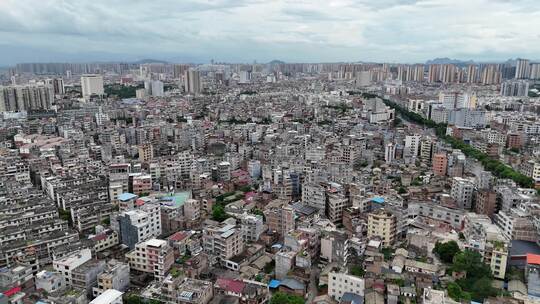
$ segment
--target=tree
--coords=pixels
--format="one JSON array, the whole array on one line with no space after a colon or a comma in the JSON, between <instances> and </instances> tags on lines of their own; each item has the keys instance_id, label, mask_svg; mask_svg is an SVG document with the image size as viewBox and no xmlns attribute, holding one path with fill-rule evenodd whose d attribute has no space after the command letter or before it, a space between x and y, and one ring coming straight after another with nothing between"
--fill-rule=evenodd
<instances>
[{"instance_id":1,"label":"tree","mask_svg":"<svg viewBox=\"0 0 540 304\"><path fill-rule=\"evenodd\" d=\"M486 298L491 296L495 296L498 292L492 286L492 280L487 277L483 277L485 278L481 278L474 283L472 289L472 298L476 300L482 300Z\"/></svg>"},{"instance_id":2,"label":"tree","mask_svg":"<svg viewBox=\"0 0 540 304\"><path fill-rule=\"evenodd\" d=\"M446 135L446 131L447 125L442 123L438 124L432 120L425 118L417 113L411 112L406 108L388 99L382 98L384 103L395 110L402 118L428 128L434 128L437 136L452 146L452 148L461 150L466 156L474 158L481 162L485 169L493 173L496 177L507 179L511 179L522 187L527 188L532 188L534 185L534 180L514 170L510 167L497 160L489 158L486 154L474 148L460 140ZM378 96L363 92L362 97L367 98L373 98Z\"/></svg>"},{"instance_id":3,"label":"tree","mask_svg":"<svg viewBox=\"0 0 540 304\"><path fill-rule=\"evenodd\" d=\"M493 279L490 267L482 262L482 257L478 252L470 250L466 250L455 254L451 270L459 272L466 272L466 277L458 280L455 283L464 291L468 292L473 300L480 301L488 297L497 295L497 290L491 286Z\"/></svg>"},{"instance_id":4,"label":"tree","mask_svg":"<svg viewBox=\"0 0 540 304\"><path fill-rule=\"evenodd\" d=\"M363 278L365 273L365 271L361 265L353 265L350 270L350 274L355 276Z\"/></svg>"},{"instance_id":5,"label":"tree","mask_svg":"<svg viewBox=\"0 0 540 304\"><path fill-rule=\"evenodd\" d=\"M467 250L460 252L454 256L452 270L458 272L467 271L467 278L471 277L478 278L487 277L492 278L490 267L482 262L482 256L478 252L470 250Z\"/></svg>"},{"instance_id":6,"label":"tree","mask_svg":"<svg viewBox=\"0 0 540 304\"><path fill-rule=\"evenodd\" d=\"M443 262L448 264L452 263L455 255L460 252L460 250L458 244L454 241L448 241L450 242L443 243L437 242L433 250L433 253L437 254L437 255Z\"/></svg>"},{"instance_id":7,"label":"tree","mask_svg":"<svg viewBox=\"0 0 540 304\"><path fill-rule=\"evenodd\" d=\"M471 295L467 292L463 291L460 286L456 283L454 282L450 282L447 287L448 293L448 294L453 300L462 302L461 301L463 300L469 302L471 299Z\"/></svg>"},{"instance_id":8,"label":"tree","mask_svg":"<svg viewBox=\"0 0 540 304\"><path fill-rule=\"evenodd\" d=\"M274 293L270 301L270 304L304 304L305 300L301 297L296 295L291 295L281 292L278 292Z\"/></svg>"},{"instance_id":9,"label":"tree","mask_svg":"<svg viewBox=\"0 0 540 304\"><path fill-rule=\"evenodd\" d=\"M141 298L137 295L133 294L131 294L124 299L124 303L129 304L141 304L143 303Z\"/></svg>"},{"instance_id":10,"label":"tree","mask_svg":"<svg viewBox=\"0 0 540 304\"><path fill-rule=\"evenodd\" d=\"M275 260L272 260L272 261L264 266L263 271L267 274L269 274L274 270L275 266Z\"/></svg>"},{"instance_id":11,"label":"tree","mask_svg":"<svg viewBox=\"0 0 540 304\"><path fill-rule=\"evenodd\" d=\"M220 204L217 204L212 207L212 218L215 220L220 222L228 218L229 218L229 216L225 211L224 207Z\"/></svg>"}]
</instances>

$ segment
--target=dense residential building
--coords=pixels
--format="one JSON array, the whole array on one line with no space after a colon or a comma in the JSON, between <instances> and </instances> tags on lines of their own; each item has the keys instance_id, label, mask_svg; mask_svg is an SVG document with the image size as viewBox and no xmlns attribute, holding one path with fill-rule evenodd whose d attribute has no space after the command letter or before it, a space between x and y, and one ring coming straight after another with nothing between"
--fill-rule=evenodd
<instances>
[{"instance_id":1,"label":"dense residential building","mask_svg":"<svg viewBox=\"0 0 540 304\"><path fill-rule=\"evenodd\" d=\"M459 177L454 177L452 180L451 196L454 200L458 207L464 209L470 209L472 205L473 194L474 190L474 184L471 180Z\"/></svg>"},{"instance_id":2,"label":"dense residential building","mask_svg":"<svg viewBox=\"0 0 540 304\"><path fill-rule=\"evenodd\" d=\"M151 238L158 237L161 233L160 205L152 203L147 203L136 209L122 212L117 218L118 222L121 243L128 246L131 249L135 248L135 245L140 242L145 241Z\"/></svg>"},{"instance_id":3,"label":"dense residential building","mask_svg":"<svg viewBox=\"0 0 540 304\"><path fill-rule=\"evenodd\" d=\"M153 238L143 242L137 243L134 250L131 251L125 255L127 260L128 260L130 269L141 272L148 273L159 279L163 279L166 275L174 262L174 255L172 247L164 240L157 239Z\"/></svg>"},{"instance_id":4,"label":"dense residential building","mask_svg":"<svg viewBox=\"0 0 540 304\"><path fill-rule=\"evenodd\" d=\"M368 218L367 231L368 238L378 238L381 240L384 247L389 247L394 244L397 239L397 221L395 216L389 212L383 209L380 209L376 211L368 214Z\"/></svg>"},{"instance_id":5,"label":"dense residential building","mask_svg":"<svg viewBox=\"0 0 540 304\"><path fill-rule=\"evenodd\" d=\"M294 212L292 208L288 207L282 208L276 208L266 209L264 212L269 229L276 232L282 236L283 236L289 231L295 228L294 217Z\"/></svg>"},{"instance_id":6,"label":"dense residential building","mask_svg":"<svg viewBox=\"0 0 540 304\"><path fill-rule=\"evenodd\" d=\"M365 284L364 280L365 279L343 273L331 272L328 275L328 295L336 301L340 301L345 293L352 293L357 295L364 296Z\"/></svg>"},{"instance_id":7,"label":"dense residential building","mask_svg":"<svg viewBox=\"0 0 540 304\"><path fill-rule=\"evenodd\" d=\"M230 259L237 255L241 254L244 250L243 232L241 228L231 224L222 223L221 225L207 227L203 233L203 247L205 252L212 258L215 263L227 264L227 263L231 264Z\"/></svg>"},{"instance_id":8,"label":"dense residential building","mask_svg":"<svg viewBox=\"0 0 540 304\"><path fill-rule=\"evenodd\" d=\"M62 274L64 280L68 286L73 286L73 272L80 266L84 264L92 259L92 254L90 249L80 249L82 250L75 251L66 256L62 257L63 258L53 260L53 266L56 271Z\"/></svg>"}]
</instances>

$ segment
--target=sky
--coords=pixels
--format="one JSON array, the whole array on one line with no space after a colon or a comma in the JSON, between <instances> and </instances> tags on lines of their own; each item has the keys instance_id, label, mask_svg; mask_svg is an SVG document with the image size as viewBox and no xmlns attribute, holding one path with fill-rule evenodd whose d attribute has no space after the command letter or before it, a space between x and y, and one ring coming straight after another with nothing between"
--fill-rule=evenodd
<instances>
[{"instance_id":1,"label":"sky","mask_svg":"<svg viewBox=\"0 0 540 304\"><path fill-rule=\"evenodd\" d=\"M148 58L177 62L208 62L212 59L221 62L267 62L275 59L290 62L331 62L358 61L415 63L439 57L481 61L503 61L509 58L523 58L540 59L540 6L537 0L284 0L0 0L0 65L10 65L20 62L58 62L131 61Z\"/></svg>"}]
</instances>

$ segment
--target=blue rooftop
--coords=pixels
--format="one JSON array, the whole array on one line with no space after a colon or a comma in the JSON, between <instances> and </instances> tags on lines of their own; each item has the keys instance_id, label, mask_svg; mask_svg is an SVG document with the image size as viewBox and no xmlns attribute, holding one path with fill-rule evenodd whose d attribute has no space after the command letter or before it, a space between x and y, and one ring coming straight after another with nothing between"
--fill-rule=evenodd
<instances>
[{"instance_id":1,"label":"blue rooftop","mask_svg":"<svg viewBox=\"0 0 540 304\"><path fill-rule=\"evenodd\" d=\"M121 201L128 201L136 198L137 196L137 195L130 193L123 193L119 195L118 194L118 199Z\"/></svg>"},{"instance_id":2,"label":"blue rooftop","mask_svg":"<svg viewBox=\"0 0 540 304\"><path fill-rule=\"evenodd\" d=\"M280 287L278 286L282 283L281 282L280 280L276 280L274 279L270 281L268 285L269 288L275 288Z\"/></svg>"},{"instance_id":3,"label":"blue rooftop","mask_svg":"<svg viewBox=\"0 0 540 304\"><path fill-rule=\"evenodd\" d=\"M189 191L185 191L183 192L172 193L169 195L167 195L159 197L160 203L160 204L168 206L177 207L177 208L182 206L187 200L191 198L191 192Z\"/></svg>"},{"instance_id":4,"label":"blue rooftop","mask_svg":"<svg viewBox=\"0 0 540 304\"><path fill-rule=\"evenodd\" d=\"M374 197L376 198L372 198L371 201L376 203L383 204L385 201L386 200L382 197Z\"/></svg>"}]
</instances>

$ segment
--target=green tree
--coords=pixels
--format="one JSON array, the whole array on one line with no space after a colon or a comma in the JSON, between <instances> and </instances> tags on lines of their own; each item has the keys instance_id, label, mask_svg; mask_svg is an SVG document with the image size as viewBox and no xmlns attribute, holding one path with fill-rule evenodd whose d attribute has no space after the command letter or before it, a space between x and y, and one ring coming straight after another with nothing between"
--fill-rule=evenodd
<instances>
[{"instance_id":1,"label":"green tree","mask_svg":"<svg viewBox=\"0 0 540 304\"><path fill-rule=\"evenodd\" d=\"M132 294L123 299L125 304L142 304L143 302L139 295Z\"/></svg>"},{"instance_id":2,"label":"green tree","mask_svg":"<svg viewBox=\"0 0 540 304\"><path fill-rule=\"evenodd\" d=\"M443 243L437 242L433 250L433 253L437 254L439 257L443 262L448 264L452 263L455 255L460 252L460 250L458 244L454 241L448 241L450 242Z\"/></svg>"},{"instance_id":3,"label":"green tree","mask_svg":"<svg viewBox=\"0 0 540 304\"><path fill-rule=\"evenodd\" d=\"M364 277L365 273L365 271L361 265L353 265L350 270L350 274L359 277Z\"/></svg>"},{"instance_id":4,"label":"green tree","mask_svg":"<svg viewBox=\"0 0 540 304\"><path fill-rule=\"evenodd\" d=\"M281 292L275 292L270 300L270 304L304 304L305 300L301 297L296 295L291 295Z\"/></svg>"},{"instance_id":5,"label":"green tree","mask_svg":"<svg viewBox=\"0 0 540 304\"><path fill-rule=\"evenodd\" d=\"M448 293L448 294L453 300L462 302L462 300L466 301L470 301L471 299L471 295L467 292L463 291L460 286L456 283L454 282L450 282L447 287Z\"/></svg>"},{"instance_id":6,"label":"green tree","mask_svg":"<svg viewBox=\"0 0 540 304\"><path fill-rule=\"evenodd\" d=\"M477 251L466 250L456 254L454 257L453 264L451 268L453 271L466 272L466 277L456 281L462 290L468 292L473 300L480 301L490 296L497 296L497 290L491 286L493 279L490 267L482 262L482 257Z\"/></svg>"},{"instance_id":7,"label":"green tree","mask_svg":"<svg viewBox=\"0 0 540 304\"><path fill-rule=\"evenodd\" d=\"M478 278L487 277L492 278L490 267L482 262L482 256L478 252L470 250L466 250L461 252L460 252L454 256L452 270L460 272L465 271L467 272L467 277L473 277Z\"/></svg>"},{"instance_id":8,"label":"green tree","mask_svg":"<svg viewBox=\"0 0 540 304\"><path fill-rule=\"evenodd\" d=\"M212 218L215 220L220 222L228 218L229 218L229 216L225 211L224 206L220 204L217 204L212 207Z\"/></svg>"}]
</instances>

